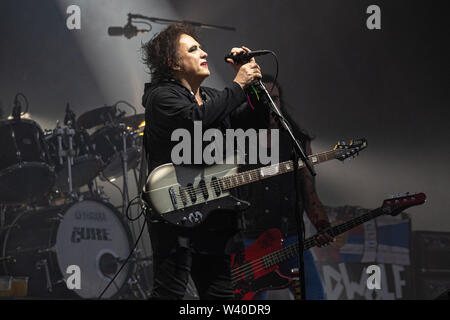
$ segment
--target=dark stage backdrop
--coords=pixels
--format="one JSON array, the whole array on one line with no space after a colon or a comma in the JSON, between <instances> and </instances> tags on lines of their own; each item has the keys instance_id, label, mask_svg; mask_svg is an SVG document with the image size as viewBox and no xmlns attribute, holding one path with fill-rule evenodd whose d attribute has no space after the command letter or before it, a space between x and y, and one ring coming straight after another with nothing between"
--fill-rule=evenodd
<instances>
[{"instance_id":1,"label":"dark stage backdrop","mask_svg":"<svg viewBox=\"0 0 450 320\"><path fill-rule=\"evenodd\" d=\"M429 199L425 205L409 210L413 230L450 231L449 162L449 131L448 50L444 47L448 37L446 12L438 1L297 1L180 1L109 0L89 1L84 0L58 1L5 0L0 2L0 99L4 114L10 114L14 95L21 91L28 97L32 117L44 128L53 128L56 120L63 120L66 102L70 102L77 115L103 105L125 99L136 106L139 114L144 112L140 102L144 83L150 79L141 60L140 45L166 26L154 24L152 32L129 40L123 37L107 37L108 26L124 26L128 12L163 18L181 19L236 27L237 32L206 30L201 32L201 41L209 55L212 75L205 84L221 88L232 80L232 69L223 63L223 56L234 46L245 45L253 49L269 49L276 52L280 63L279 78L289 104L289 111L298 123L316 136L312 151L319 152L332 148L337 140L366 137L370 146L356 159L347 163L329 162L316 167L318 192L323 202L329 206L356 205L368 208L378 207L386 196L403 192L425 192ZM66 26L67 8L71 3L81 7L81 30L68 30ZM381 8L381 30L367 30L367 6L375 4ZM274 74L274 60L268 56L257 59L264 71ZM120 195L111 187L113 201L120 202Z\"/></svg>"}]
</instances>

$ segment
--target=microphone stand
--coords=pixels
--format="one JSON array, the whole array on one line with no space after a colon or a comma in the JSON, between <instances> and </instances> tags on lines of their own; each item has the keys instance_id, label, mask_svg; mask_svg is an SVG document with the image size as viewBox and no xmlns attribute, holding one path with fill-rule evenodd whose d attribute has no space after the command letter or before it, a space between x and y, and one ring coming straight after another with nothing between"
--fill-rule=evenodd
<instances>
[{"instance_id":1,"label":"microphone stand","mask_svg":"<svg viewBox=\"0 0 450 320\"><path fill-rule=\"evenodd\" d=\"M235 31L236 29L232 27L225 26L221 26L209 24L206 24L198 22L183 20L176 20L159 18L151 17L144 16L144 15L128 13L128 23L133 22L130 20L134 19L138 19L147 20L156 23L164 24L171 23L184 23L189 24L193 26L205 29L210 29Z\"/></svg>"},{"instance_id":2,"label":"microphone stand","mask_svg":"<svg viewBox=\"0 0 450 320\"><path fill-rule=\"evenodd\" d=\"M303 218L303 212L300 212L299 202L300 198L299 191L299 182L297 176L298 175L299 161L300 160L304 163L306 167L310 172L312 176L316 175L314 169L304 151L299 140L295 136L289 124L282 114L281 111L273 101L270 95L261 80L259 80L254 83L263 94L263 104L269 108L276 116L281 128L285 129L288 133L293 143L293 151L292 149L294 169L293 171L294 175L294 183L296 198L295 212L297 227L297 232L299 247L299 253L298 258L299 266L300 294L302 299L306 299L305 283L304 262L303 256L304 248L304 232L305 234Z\"/></svg>"}]
</instances>

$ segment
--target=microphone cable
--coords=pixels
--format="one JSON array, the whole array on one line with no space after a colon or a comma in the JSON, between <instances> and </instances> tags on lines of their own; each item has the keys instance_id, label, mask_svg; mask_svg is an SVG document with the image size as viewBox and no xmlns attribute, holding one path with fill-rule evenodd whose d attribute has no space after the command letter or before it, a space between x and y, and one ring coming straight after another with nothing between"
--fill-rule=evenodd
<instances>
[{"instance_id":1,"label":"microphone cable","mask_svg":"<svg viewBox=\"0 0 450 320\"><path fill-rule=\"evenodd\" d=\"M114 276L115 277L112 277L110 281L103 291L101 293L97 299L100 300L108 289L113 283L117 286L114 282L114 281L120 273L124 267L128 264L129 260L132 256L135 251L140 240L143 234L143 232L147 223L147 219L144 219L144 221L141 229L136 241L135 242L133 247L128 256ZM130 217L128 212L130 207L131 206L133 201L134 201L138 198L140 198L140 194L134 198L128 203L126 211L126 215L127 219L133 222L139 219L144 213L145 216L146 212L146 208L142 208L140 213L137 218L132 218Z\"/></svg>"},{"instance_id":2,"label":"microphone cable","mask_svg":"<svg viewBox=\"0 0 450 320\"><path fill-rule=\"evenodd\" d=\"M101 293L97 299L100 300L111 285L117 277L128 262L131 257L136 249L139 242L143 234L143 232L147 223L148 218L147 216L144 220L142 227L136 241L135 242L133 248L128 256L123 262L122 266L120 268L116 273L111 279L107 286L105 288ZM143 215L147 215L148 212L146 208L141 206L141 211L137 218L132 218L129 214L129 210L134 201L138 198L142 201L142 192L141 192L128 203L126 211L126 216L128 220L132 222L136 221ZM150 176L151 172L149 172L145 175L148 177L144 180L147 181L149 176ZM118 286L114 283L116 287Z\"/></svg>"}]
</instances>

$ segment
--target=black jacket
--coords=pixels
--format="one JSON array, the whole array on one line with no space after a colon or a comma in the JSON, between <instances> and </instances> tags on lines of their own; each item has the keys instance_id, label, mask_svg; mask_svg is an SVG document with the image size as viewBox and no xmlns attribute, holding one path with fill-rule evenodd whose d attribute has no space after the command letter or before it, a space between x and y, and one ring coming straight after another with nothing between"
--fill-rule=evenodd
<instances>
[{"instance_id":1,"label":"black jacket","mask_svg":"<svg viewBox=\"0 0 450 320\"><path fill-rule=\"evenodd\" d=\"M221 91L206 87L201 87L200 92L204 102L202 106L199 106L193 93L176 80L166 80L154 85L146 84L142 102L145 109L145 144L149 162L149 169L150 171L159 165L171 162L171 150L178 143L177 141L171 142L171 136L173 131L179 128L183 128L192 133L194 121L202 121L202 127L204 131L210 128L226 129L232 127L231 120L231 113L246 101L246 95L240 86L235 82L230 86Z\"/></svg>"}]
</instances>

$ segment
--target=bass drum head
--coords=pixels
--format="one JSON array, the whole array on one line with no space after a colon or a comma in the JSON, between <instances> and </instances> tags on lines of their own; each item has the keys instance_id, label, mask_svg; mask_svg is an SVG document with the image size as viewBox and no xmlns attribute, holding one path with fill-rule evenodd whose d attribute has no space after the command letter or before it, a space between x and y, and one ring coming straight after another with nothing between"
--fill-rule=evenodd
<instances>
[{"instance_id":1,"label":"bass drum head","mask_svg":"<svg viewBox=\"0 0 450 320\"><path fill-rule=\"evenodd\" d=\"M98 298L103 291L108 285L132 250L131 236L128 228L113 207L97 201L85 200L74 204L66 211L57 231L55 248L59 269L63 271L64 278L67 282L70 275L65 272L69 266L74 265L79 267L81 274L81 289L74 289L75 293L82 298ZM131 271L129 263L122 270L104 294L102 298L110 298L116 295L128 279Z\"/></svg>"},{"instance_id":2,"label":"bass drum head","mask_svg":"<svg viewBox=\"0 0 450 320\"><path fill-rule=\"evenodd\" d=\"M76 299L97 299L108 285L131 252L133 243L130 230L120 214L113 206L108 203L95 200L85 200L66 205L19 212L2 234L2 243L1 271L2 275L17 277L28 277L28 289L27 296L31 298ZM101 298L118 298L122 292L135 266L130 261L120 272ZM77 281L77 272L79 276Z\"/></svg>"}]
</instances>

